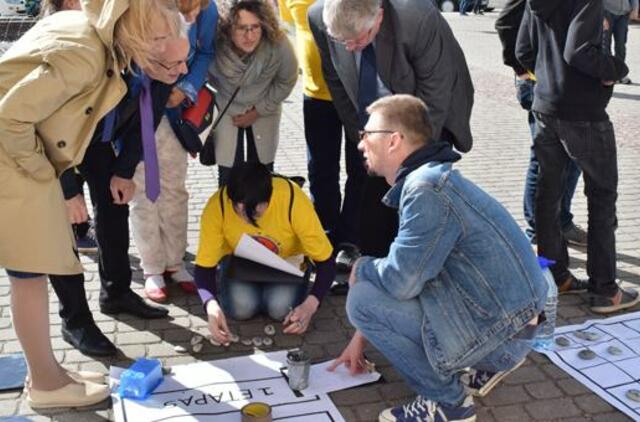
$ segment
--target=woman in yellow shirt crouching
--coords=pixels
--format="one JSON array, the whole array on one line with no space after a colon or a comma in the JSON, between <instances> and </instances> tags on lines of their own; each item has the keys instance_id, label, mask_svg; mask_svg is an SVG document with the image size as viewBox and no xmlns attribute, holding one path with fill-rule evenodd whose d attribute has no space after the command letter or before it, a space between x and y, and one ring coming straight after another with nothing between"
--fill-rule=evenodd
<instances>
[{"instance_id":1,"label":"woman in yellow shirt crouching","mask_svg":"<svg viewBox=\"0 0 640 422\"><path fill-rule=\"evenodd\" d=\"M246 162L232 168L226 185L210 198L202 214L200 240L196 261L195 280L208 317L210 331L214 339L223 344L230 343L230 332L226 321L227 316L235 320L247 320L262 312L285 324L285 334L303 334L308 328L312 318L335 277L335 263L332 257L333 250L310 200L298 185L284 178L272 175L265 165L255 162ZM309 291L308 270L305 283L280 283L233 279L228 276L225 264L244 234L248 235L281 257L286 258L302 255L313 263L316 273L315 281Z\"/></svg>"}]
</instances>

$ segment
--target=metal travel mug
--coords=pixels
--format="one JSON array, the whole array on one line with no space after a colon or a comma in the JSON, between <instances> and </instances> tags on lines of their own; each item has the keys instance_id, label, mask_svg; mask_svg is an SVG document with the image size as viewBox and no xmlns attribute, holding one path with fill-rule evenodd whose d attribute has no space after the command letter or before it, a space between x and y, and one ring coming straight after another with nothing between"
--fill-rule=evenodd
<instances>
[{"instance_id":1,"label":"metal travel mug","mask_svg":"<svg viewBox=\"0 0 640 422\"><path fill-rule=\"evenodd\" d=\"M308 387L310 367L310 358L304 351L297 349L287 353L288 377L288 383L290 388L294 390L303 390Z\"/></svg>"}]
</instances>

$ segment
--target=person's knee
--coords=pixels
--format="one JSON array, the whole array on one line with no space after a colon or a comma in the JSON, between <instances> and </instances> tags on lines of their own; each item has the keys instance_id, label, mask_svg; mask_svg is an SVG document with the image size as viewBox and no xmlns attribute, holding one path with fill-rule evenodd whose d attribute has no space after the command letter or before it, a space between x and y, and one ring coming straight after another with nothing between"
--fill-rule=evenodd
<instances>
[{"instance_id":1,"label":"person's knee","mask_svg":"<svg viewBox=\"0 0 640 422\"><path fill-rule=\"evenodd\" d=\"M282 321L293 307L293 303L290 301L276 301L275 303L271 302L266 304L266 311L268 316L272 319L278 321Z\"/></svg>"},{"instance_id":2,"label":"person's knee","mask_svg":"<svg viewBox=\"0 0 640 422\"><path fill-rule=\"evenodd\" d=\"M229 302L227 305L227 311L231 319L239 321L251 319L256 315L259 310L259 302L249 295L237 295L230 297Z\"/></svg>"},{"instance_id":3,"label":"person's knee","mask_svg":"<svg viewBox=\"0 0 640 422\"><path fill-rule=\"evenodd\" d=\"M268 295L265 299L265 310L268 316L273 319L279 321L283 320L293 307L297 306L294 294L287 294L284 292L280 292L280 294L274 294Z\"/></svg>"},{"instance_id":4,"label":"person's knee","mask_svg":"<svg viewBox=\"0 0 640 422\"><path fill-rule=\"evenodd\" d=\"M346 307L347 315L351 324L357 328L360 328L360 324L364 321L369 320L369 310L373 300L372 291L376 288L365 282L357 282L350 287L347 298Z\"/></svg>"}]
</instances>

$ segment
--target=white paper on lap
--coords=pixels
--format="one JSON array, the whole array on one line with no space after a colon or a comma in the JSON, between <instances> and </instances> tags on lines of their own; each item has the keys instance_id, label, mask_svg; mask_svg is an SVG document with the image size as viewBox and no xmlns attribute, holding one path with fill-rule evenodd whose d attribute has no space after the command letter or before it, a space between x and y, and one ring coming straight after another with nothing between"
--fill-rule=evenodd
<instances>
[{"instance_id":1,"label":"white paper on lap","mask_svg":"<svg viewBox=\"0 0 640 422\"><path fill-rule=\"evenodd\" d=\"M262 264L299 277L303 277L305 273L286 260L277 255L247 234L243 234L234 251L234 255L243 258Z\"/></svg>"}]
</instances>

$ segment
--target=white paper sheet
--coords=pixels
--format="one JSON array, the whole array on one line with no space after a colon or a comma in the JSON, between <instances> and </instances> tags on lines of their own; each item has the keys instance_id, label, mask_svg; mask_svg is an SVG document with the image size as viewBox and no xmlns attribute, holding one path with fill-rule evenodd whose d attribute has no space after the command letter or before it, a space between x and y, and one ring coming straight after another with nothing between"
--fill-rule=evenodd
<instances>
[{"instance_id":1,"label":"white paper sheet","mask_svg":"<svg viewBox=\"0 0 640 422\"><path fill-rule=\"evenodd\" d=\"M172 367L172 374L166 376L163 382L146 401L123 400L116 394L112 394L114 417L117 422L194 421L241 422L240 410L246 403L259 401L267 403L272 406L273 419L278 421L315 422L344 422L342 416L326 394L307 396L296 395L289 387L282 371L286 361L285 351L176 366ZM114 387L123 369L111 367L111 385Z\"/></svg>"},{"instance_id":2,"label":"white paper sheet","mask_svg":"<svg viewBox=\"0 0 640 422\"><path fill-rule=\"evenodd\" d=\"M544 352L553 362L610 404L636 421L640 421L640 403L632 401L626 397L626 392L632 389L640 390L640 311L600 320L591 320L579 325L559 327L556 331L555 337L561 336L570 340L570 345L565 347L555 346L556 350ZM575 332L584 330L599 333L600 337L593 342L576 337ZM586 360L578 358L578 353L586 348L597 354L594 359ZM607 349L612 346L620 349L621 354L611 354Z\"/></svg>"},{"instance_id":3,"label":"white paper sheet","mask_svg":"<svg viewBox=\"0 0 640 422\"><path fill-rule=\"evenodd\" d=\"M343 365L341 365L331 372L326 369L332 364L333 360L322 363L311 365L309 379L309 387L300 392L305 396L310 396L342 390L366 384L377 382L380 378L381 374L377 372L365 373L355 375L351 375L348 369Z\"/></svg>"},{"instance_id":4,"label":"white paper sheet","mask_svg":"<svg viewBox=\"0 0 640 422\"><path fill-rule=\"evenodd\" d=\"M305 276L301 270L274 253L247 234L243 234L234 251L234 255L243 258L277 269L281 271L301 277Z\"/></svg>"}]
</instances>

